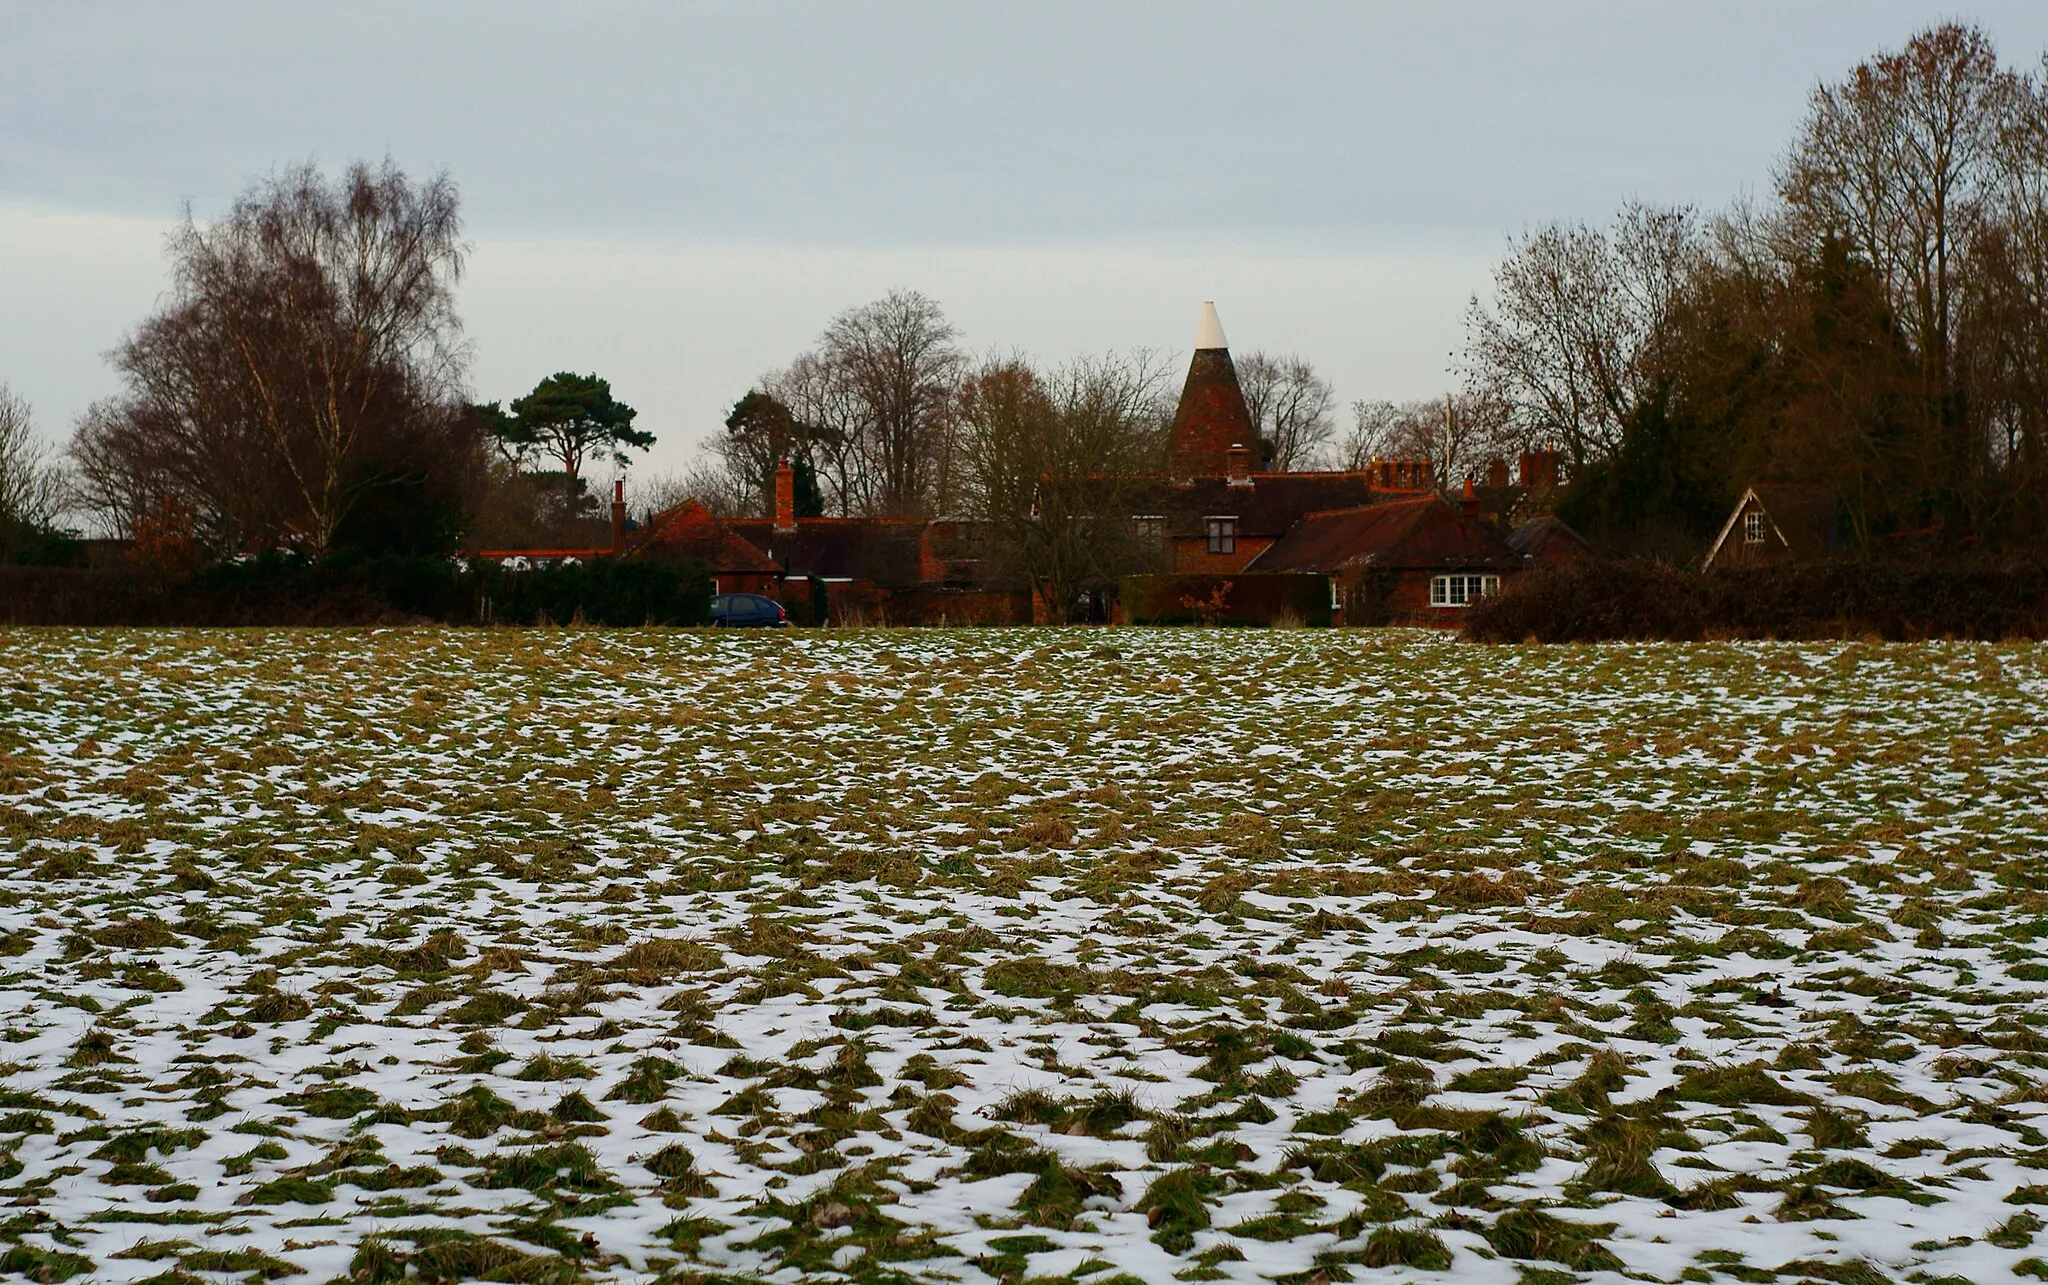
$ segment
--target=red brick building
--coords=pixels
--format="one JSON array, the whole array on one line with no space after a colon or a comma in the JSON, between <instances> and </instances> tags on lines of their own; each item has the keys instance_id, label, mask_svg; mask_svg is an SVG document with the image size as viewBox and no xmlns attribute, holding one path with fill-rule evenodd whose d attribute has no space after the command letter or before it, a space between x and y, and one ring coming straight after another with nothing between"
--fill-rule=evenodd
<instances>
[{"instance_id":1,"label":"red brick building","mask_svg":"<svg viewBox=\"0 0 2048 1285\"><path fill-rule=\"evenodd\" d=\"M1307 514L1282 538L1249 564L1252 571L1318 572L1331 577L1337 623L1453 625L1469 605L1499 590L1502 580L1521 569L1525 561L1479 515L1476 502L1456 506L1435 494L1387 500L1359 507Z\"/></svg>"}]
</instances>

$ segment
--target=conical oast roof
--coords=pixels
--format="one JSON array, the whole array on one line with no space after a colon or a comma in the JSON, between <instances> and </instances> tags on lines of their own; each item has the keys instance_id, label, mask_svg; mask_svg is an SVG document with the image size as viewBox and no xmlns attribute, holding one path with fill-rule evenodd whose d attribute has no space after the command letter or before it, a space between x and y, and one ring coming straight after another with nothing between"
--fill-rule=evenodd
<instances>
[{"instance_id":1,"label":"conical oast roof","mask_svg":"<svg viewBox=\"0 0 2048 1285\"><path fill-rule=\"evenodd\" d=\"M1170 432L1170 471L1176 477L1227 476L1231 446L1244 446L1256 450L1256 435L1213 302L1204 301L1198 325L1195 350Z\"/></svg>"}]
</instances>

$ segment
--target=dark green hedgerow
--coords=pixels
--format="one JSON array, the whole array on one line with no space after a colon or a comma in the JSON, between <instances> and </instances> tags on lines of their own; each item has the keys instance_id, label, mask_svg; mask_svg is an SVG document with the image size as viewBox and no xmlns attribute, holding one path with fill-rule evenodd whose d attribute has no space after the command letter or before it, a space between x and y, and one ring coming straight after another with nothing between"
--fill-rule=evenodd
<instances>
[{"instance_id":1,"label":"dark green hedgerow","mask_svg":"<svg viewBox=\"0 0 2048 1285\"><path fill-rule=\"evenodd\" d=\"M1616 640L1696 640L1704 638L1801 639L1879 636L1888 640L2048 638L2048 564L1911 564L1834 561L1721 568L1702 573L1657 562L1589 560L1531 571L1510 581L1503 593L1473 606L1466 618L1464 636L1481 642L1590 642Z\"/></svg>"}]
</instances>

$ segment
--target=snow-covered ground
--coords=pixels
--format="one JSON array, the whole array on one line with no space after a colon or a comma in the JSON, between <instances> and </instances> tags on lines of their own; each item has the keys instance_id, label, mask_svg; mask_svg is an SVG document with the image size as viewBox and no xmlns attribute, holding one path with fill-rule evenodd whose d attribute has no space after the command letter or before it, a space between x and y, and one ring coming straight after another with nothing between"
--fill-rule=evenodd
<instances>
[{"instance_id":1,"label":"snow-covered ground","mask_svg":"<svg viewBox=\"0 0 2048 1285\"><path fill-rule=\"evenodd\" d=\"M1407 632L1014 631L745 634L529 631L0 633L0 1270L43 1280L654 1280L1377 1280L1978 1280L2048 1273L2048 874L2048 653L2038 646L1746 645L1485 649Z\"/></svg>"}]
</instances>

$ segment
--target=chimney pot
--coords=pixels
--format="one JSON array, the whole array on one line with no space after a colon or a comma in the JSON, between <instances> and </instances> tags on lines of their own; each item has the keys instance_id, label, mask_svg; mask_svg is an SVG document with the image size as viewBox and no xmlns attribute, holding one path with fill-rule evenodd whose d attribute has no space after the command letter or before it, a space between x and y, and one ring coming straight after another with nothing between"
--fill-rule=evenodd
<instances>
[{"instance_id":1,"label":"chimney pot","mask_svg":"<svg viewBox=\"0 0 2048 1285\"><path fill-rule=\"evenodd\" d=\"M1248 487L1253 485L1251 473L1251 450L1243 443L1232 443L1227 452L1228 474L1228 484L1235 487Z\"/></svg>"}]
</instances>

